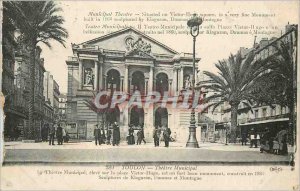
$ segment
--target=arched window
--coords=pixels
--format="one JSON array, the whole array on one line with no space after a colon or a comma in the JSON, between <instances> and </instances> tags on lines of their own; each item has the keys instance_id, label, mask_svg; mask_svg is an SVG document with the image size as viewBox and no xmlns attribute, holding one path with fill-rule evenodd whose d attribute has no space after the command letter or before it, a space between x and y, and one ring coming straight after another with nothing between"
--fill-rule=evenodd
<instances>
[{"instance_id":1,"label":"arched window","mask_svg":"<svg viewBox=\"0 0 300 191\"><path fill-rule=\"evenodd\" d=\"M117 70L113 69L112 69L107 72L107 86L106 86L108 91L120 91L120 74Z\"/></svg>"},{"instance_id":2,"label":"arched window","mask_svg":"<svg viewBox=\"0 0 300 191\"><path fill-rule=\"evenodd\" d=\"M137 71L133 73L132 76L131 88L132 92L137 91L138 91L142 94L146 93L145 92L145 79L144 75L141 71Z\"/></svg>"},{"instance_id":3,"label":"arched window","mask_svg":"<svg viewBox=\"0 0 300 191\"><path fill-rule=\"evenodd\" d=\"M160 92L161 95L163 95L165 91L168 91L169 89L168 77L167 74L163 73L159 73L156 77L156 91Z\"/></svg>"}]
</instances>

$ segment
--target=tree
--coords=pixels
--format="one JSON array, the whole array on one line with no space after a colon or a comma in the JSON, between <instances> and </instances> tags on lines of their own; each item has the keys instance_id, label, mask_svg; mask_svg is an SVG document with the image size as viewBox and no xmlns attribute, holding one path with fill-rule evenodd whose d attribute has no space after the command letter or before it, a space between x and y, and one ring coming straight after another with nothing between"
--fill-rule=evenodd
<instances>
[{"instance_id":1,"label":"tree","mask_svg":"<svg viewBox=\"0 0 300 191\"><path fill-rule=\"evenodd\" d=\"M294 105L296 101L296 85L294 85L296 82L296 63L297 57L294 58L293 55L295 50L293 48L291 44L292 39L288 42L280 41L272 46L276 53L262 61L264 66L268 71L264 76L264 78L259 79L258 85L254 93L256 97L260 97L261 100L266 103L270 102L273 104L277 104L284 107L287 106L289 109L289 117L291 128L292 128L290 133L294 133L295 125L295 109ZM292 139L292 143L295 143Z\"/></svg>"},{"instance_id":2,"label":"tree","mask_svg":"<svg viewBox=\"0 0 300 191\"><path fill-rule=\"evenodd\" d=\"M204 111L208 108L212 107L213 111L219 106L227 102L232 107L230 108L231 114L231 133L230 138L231 142L235 142L236 138L237 121L238 111L238 107L240 103L244 104L249 108L251 108L253 101L258 99L252 94L256 86L256 81L263 77L260 75L267 69L262 66L262 62L259 60L254 62L254 51L252 51L245 57L247 58L243 59L241 54L239 51L236 56L230 55L229 59L227 60L220 61L215 65L218 70L218 75L204 70L204 74L208 76L211 79L198 83L197 89L203 88L207 91L211 91L216 93L205 98L204 97L203 103L207 104L203 111ZM213 100L219 100L216 102L209 102Z\"/></svg>"},{"instance_id":3,"label":"tree","mask_svg":"<svg viewBox=\"0 0 300 191\"><path fill-rule=\"evenodd\" d=\"M63 27L64 20L62 16L56 14L61 11L61 8L57 7L53 1L10 1L6 4L10 8L10 12L12 16L12 20L15 27L20 31L21 35L19 38L19 42L25 45L27 50L29 51L30 59L30 89L29 112L28 135L27 139L36 139L37 137L35 134L34 122L35 84L36 51L38 43L44 43L47 47L51 48L50 40L53 40L58 42L65 47L65 40L68 36L68 32Z\"/></svg>"}]
</instances>

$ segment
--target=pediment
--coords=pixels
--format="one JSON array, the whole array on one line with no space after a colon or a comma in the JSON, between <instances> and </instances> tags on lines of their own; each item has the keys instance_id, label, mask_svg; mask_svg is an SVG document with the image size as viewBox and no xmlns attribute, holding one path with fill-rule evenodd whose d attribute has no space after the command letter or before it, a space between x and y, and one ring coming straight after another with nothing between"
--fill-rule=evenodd
<instances>
[{"instance_id":1,"label":"pediment","mask_svg":"<svg viewBox=\"0 0 300 191\"><path fill-rule=\"evenodd\" d=\"M127 53L125 54L130 54L133 49L137 49L140 50L134 53L140 54L140 52L144 52L148 54L152 54L174 55L179 53L176 51L161 43L139 31L133 28L127 28L122 30L111 33L104 36L87 41L80 44L78 45L86 45L97 46L102 49L109 50L123 51Z\"/></svg>"}]
</instances>

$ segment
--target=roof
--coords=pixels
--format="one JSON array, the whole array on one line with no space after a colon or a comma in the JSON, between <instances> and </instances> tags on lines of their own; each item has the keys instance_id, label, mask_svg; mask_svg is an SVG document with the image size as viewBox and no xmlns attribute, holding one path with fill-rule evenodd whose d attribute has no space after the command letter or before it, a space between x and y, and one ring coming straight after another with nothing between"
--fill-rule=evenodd
<instances>
[{"instance_id":1,"label":"roof","mask_svg":"<svg viewBox=\"0 0 300 191\"><path fill-rule=\"evenodd\" d=\"M131 30L148 40L161 46L165 48L174 54L178 54L178 52L167 46L163 44L149 36L145 34L140 31L137 30L132 27L128 27L108 34L97 38L95 38L91 40L86 41L79 44L77 45L89 44L97 42L105 39L110 38L117 35L124 33Z\"/></svg>"}]
</instances>

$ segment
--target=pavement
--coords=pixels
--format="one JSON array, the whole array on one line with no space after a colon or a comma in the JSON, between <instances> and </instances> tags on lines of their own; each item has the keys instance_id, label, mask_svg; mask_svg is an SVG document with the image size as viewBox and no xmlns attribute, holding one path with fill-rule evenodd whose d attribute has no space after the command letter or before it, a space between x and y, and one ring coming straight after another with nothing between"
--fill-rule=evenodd
<instances>
[{"instance_id":1,"label":"pavement","mask_svg":"<svg viewBox=\"0 0 300 191\"><path fill-rule=\"evenodd\" d=\"M4 146L5 153L4 156L4 165L8 165L45 164L86 164L109 163L137 163L180 163L213 164L245 164L249 165L274 164L289 164L292 148L289 148L289 156L284 156L265 153L260 153L258 148L249 148L249 146L243 146L239 144L231 144L227 145L215 143L199 143L200 148L186 148L184 143L171 142L168 148L164 147L162 141L160 147L154 147L153 143L149 143L140 145L127 145L125 141L118 146L106 145L96 146L94 142L74 142L51 146L46 142L36 143L6 142Z\"/></svg>"}]
</instances>

